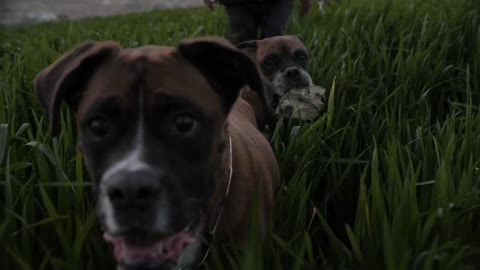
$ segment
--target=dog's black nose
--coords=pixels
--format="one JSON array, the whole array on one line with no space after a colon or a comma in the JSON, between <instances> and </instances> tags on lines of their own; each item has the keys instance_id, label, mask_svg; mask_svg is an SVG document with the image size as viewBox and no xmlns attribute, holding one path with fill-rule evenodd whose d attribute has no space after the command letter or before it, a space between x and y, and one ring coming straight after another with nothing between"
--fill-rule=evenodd
<instances>
[{"instance_id":1,"label":"dog's black nose","mask_svg":"<svg viewBox=\"0 0 480 270\"><path fill-rule=\"evenodd\" d=\"M288 78L293 79L297 78L300 74L300 70L296 67L290 67L285 70L285 76Z\"/></svg>"},{"instance_id":2,"label":"dog's black nose","mask_svg":"<svg viewBox=\"0 0 480 270\"><path fill-rule=\"evenodd\" d=\"M152 172L146 171L140 172L125 172L117 177L110 180L108 184L106 184L106 189L108 197L112 204L116 208L144 208L152 205L160 197L161 189L161 181L160 176Z\"/></svg>"}]
</instances>

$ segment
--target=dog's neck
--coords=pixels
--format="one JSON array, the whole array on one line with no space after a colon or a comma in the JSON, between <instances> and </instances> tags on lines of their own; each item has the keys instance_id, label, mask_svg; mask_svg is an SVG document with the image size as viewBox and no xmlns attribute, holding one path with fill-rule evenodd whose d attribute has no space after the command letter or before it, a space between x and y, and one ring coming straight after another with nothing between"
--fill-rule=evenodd
<instances>
[{"instance_id":1,"label":"dog's neck","mask_svg":"<svg viewBox=\"0 0 480 270\"><path fill-rule=\"evenodd\" d=\"M233 174L233 149L232 140L228 132L226 125L224 131L222 134L222 138L219 143L214 178L214 184L215 186L213 195L208 203L206 223L204 229L204 234L207 240L215 237L215 234L224 210L225 201L228 197L230 190ZM210 244L201 256L199 261L197 261L195 268L203 265L208 257L210 252ZM190 269L188 265L187 268L180 268L183 269Z\"/></svg>"},{"instance_id":2,"label":"dog's neck","mask_svg":"<svg viewBox=\"0 0 480 270\"><path fill-rule=\"evenodd\" d=\"M229 196L233 174L233 149L232 140L229 134L228 136L228 144L226 153L227 159L227 167L224 166L223 168L227 168L227 178L226 185L224 190L223 195L218 202L218 209L213 213L216 213L216 218L214 214L211 220L213 222L213 226L210 230L210 235L215 236L216 231L224 209L225 203ZM224 183L223 178L221 179Z\"/></svg>"},{"instance_id":3,"label":"dog's neck","mask_svg":"<svg viewBox=\"0 0 480 270\"><path fill-rule=\"evenodd\" d=\"M231 139L228 133L227 127L226 125L222 134L222 137L218 146L218 150L216 162L216 166L214 176L214 184L215 186L213 195L208 204L207 215L208 218L207 223L206 231L211 232L216 225L219 213L220 208L223 201L228 193L229 186L231 182L231 178L233 159Z\"/></svg>"}]
</instances>

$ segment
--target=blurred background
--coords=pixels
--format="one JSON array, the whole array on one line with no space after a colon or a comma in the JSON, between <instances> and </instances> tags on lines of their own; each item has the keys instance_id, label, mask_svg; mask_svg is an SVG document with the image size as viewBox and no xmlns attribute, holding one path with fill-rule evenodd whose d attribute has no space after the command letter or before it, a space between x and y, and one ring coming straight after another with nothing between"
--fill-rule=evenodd
<instances>
[{"instance_id":1,"label":"blurred background","mask_svg":"<svg viewBox=\"0 0 480 270\"><path fill-rule=\"evenodd\" d=\"M204 5L202 0L79 0L0 0L0 25L7 25L29 24L37 22L58 20L73 19L85 17L106 16L116 14L123 14L127 13L149 11L157 9L188 7Z\"/></svg>"}]
</instances>

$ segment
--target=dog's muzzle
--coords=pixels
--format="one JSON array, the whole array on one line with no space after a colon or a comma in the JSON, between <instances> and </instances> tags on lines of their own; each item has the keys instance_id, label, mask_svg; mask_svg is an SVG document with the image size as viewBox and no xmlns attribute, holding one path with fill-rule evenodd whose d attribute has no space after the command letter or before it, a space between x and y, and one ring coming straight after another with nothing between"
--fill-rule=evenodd
<instances>
[{"instance_id":1,"label":"dog's muzzle","mask_svg":"<svg viewBox=\"0 0 480 270\"><path fill-rule=\"evenodd\" d=\"M274 76L273 81L275 92L278 96L282 96L286 93L292 89L300 89L308 87L312 85L312 80L308 72L301 68L295 67L288 67L283 71L279 72Z\"/></svg>"},{"instance_id":2,"label":"dog's muzzle","mask_svg":"<svg viewBox=\"0 0 480 270\"><path fill-rule=\"evenodd\" d=\"M99 212L105 229L104 240L112 245L114 255L121 269L178 269L182 266L194 264L203 242L201 233L203 224L203 217L201 216L193 220L189 220L181 213L175 216L175 221L170 214L170 204L167 200L167 192L162 185L167 182L164 174L153 170L145 170L131 171L121 170L103 179L100 187Z\"/></svg>"},{"instance_id":3,"label":"dog's muzzle","mask_svg":"<svg viewBox=\"0 0 480 270\"><path fill-rule=\"evenodd\" d=\"M163 176L159 173L156 173L150 170L143 170L138 172L124 172L118 175L114 175L112 180L109 180L105 185L108 198L117 212L118 211L135 211L138 209L144 209L152 206L159 199L161 192L161 184Z\"/></svg>"}]
</instances>

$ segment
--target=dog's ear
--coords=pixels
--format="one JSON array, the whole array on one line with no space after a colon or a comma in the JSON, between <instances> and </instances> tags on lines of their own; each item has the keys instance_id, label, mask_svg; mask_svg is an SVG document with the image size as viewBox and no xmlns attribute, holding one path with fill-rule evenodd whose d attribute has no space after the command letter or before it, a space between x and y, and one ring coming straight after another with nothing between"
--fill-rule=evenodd
<instances>
[{"instance_id":1,"label":"dog's ear","mask_svg":"<svg viewBox=\"0 0 480 270\"><path fill-rule=\"evenodd\" d=\"M252 59L255 61L256 61L257 44L257 40L248 40L250 41L245 41L240 43L236 45L237 48L242 50L247 53L250 57Z\"/></svg>"},{"instance_id":2,"label":"dog's ear","mask_svg":"<svg viewBox=\"0 0 480 270\"><path fill-rule=\"evenodd\" d=\"M263 83L255 63L243 52L235 47L224 38L216 37L205 37L201 38L186 39L181 42L178 47L180 54L193 64L207 79L215 91L223 98L226 111L228 113L243 86L248 85L261 97L263 107L268 109L268 102Z\"/></svg>"},{"instance_id":3,"label":"dog's ear","mask_svg":"<svg viewBox=\"0 0 480 270\"><path fill-rule=\"evenodd\" d=\"M294 35L303 43L305 42L303 36L299 34Z\"/></svg>"},{"instance_id":4,"label":"dog's ear","mask_svg":"<svg viewBox=\"0 0 480 270\"><path fill-rule=\"evenodd\" d=\"M116 43L108 41L104 42L93 42L89 41L80 45L40 72L36 77L34 81L35 93L41 104L48 112L49 116L50 129L53 136L57 136L60 130L59 117L62 100L65 100L71 108L76 109L78 98L85 86L85 84L102 62L119 52L120 46Z\"/></svg>"}]
</instances>

